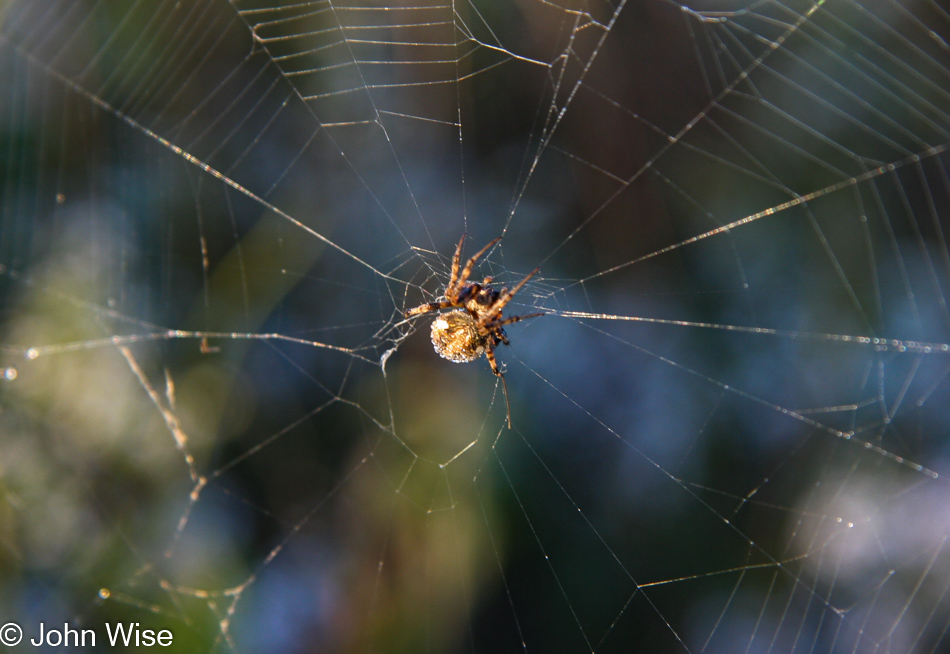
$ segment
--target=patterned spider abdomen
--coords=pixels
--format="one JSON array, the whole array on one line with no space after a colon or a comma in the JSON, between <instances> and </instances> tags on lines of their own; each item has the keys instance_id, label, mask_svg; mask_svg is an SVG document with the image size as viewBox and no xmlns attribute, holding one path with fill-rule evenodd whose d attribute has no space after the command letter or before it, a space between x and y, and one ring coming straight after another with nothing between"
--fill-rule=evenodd
<instances>
[{"instance_id":1,"label":"patterned spider abdomen","mask_svg":"<svg viewBox=\"0 0 950 654\"><path fill-rule=\"evenodd\" d=\"M458 310L438 315L432 323L431 332L431 339L435 349L442 357L454 362L461 363L474 361L485 353L487 338L479 334L474 320L467 311Z\"/></svg>"}]
</instances>

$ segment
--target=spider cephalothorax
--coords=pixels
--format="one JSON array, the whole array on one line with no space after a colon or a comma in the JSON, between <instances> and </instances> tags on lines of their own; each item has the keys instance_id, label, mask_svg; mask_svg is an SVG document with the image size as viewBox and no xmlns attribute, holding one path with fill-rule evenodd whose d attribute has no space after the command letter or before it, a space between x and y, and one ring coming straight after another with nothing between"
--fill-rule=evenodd
<instances>
[{"instance_id":1,"label":"spider cephalothorax","mask_svg":"<svg viewBox=\"0 0 950 654\"><path fill-rule=\"evenodd\" d=\"M496 238L469 259L460 272L460 261L465 235L463 234L453 256L450 279L445 291L443 300L420 305L407 311L406 316L411 317L448 308L458 309L439 315L432 323L431 338L436 351L443 357L457 363L470 362L485 354L493 373L504 381L504 376L498 366L494 353L495 347L502 343L510 344L502 326L544 314L539 313L503 318L502 310L518 291L538 272L537 267L511 290L506 287L499 290L490 287L493 277L485 277L481 283L467 281L480 257L499 241L501 237Z\"/></svg>"}]
</instances>

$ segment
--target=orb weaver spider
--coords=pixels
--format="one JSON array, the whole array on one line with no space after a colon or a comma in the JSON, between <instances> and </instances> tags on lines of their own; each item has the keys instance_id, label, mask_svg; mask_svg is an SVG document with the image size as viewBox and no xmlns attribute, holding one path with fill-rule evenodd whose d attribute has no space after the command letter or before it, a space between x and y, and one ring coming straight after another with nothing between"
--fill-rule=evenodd
<instances>
[{"instance_id":1,"label":"orb weaver spider","mask_svg":"<svg viewBox=\"0 0 950 654\"><path fill-rule=\"evenodd\" d=\"M511 428L510 404L504 375L498 364L493 350L500 344L510 345L503 326L545 314L542 312L504 318L502 311L515 295L540 269L535 269L510 290L505 286L499 291L490 285L493 280L491 276L485 277L481 283L468 281L476 263L491 248L503 238L498 236L469 259L460 271L461 254L466 235L462 234L453 257L449 282L445 289L443 300L422 304L405 312L405 317L410 318L448 308L457 310L441 314L432 322L431 339L435 350L444 358L457 363L471 362L484 355L487 359L494 375L501 378L506 402L508 428Z\"/></svg>"}]
</instances>

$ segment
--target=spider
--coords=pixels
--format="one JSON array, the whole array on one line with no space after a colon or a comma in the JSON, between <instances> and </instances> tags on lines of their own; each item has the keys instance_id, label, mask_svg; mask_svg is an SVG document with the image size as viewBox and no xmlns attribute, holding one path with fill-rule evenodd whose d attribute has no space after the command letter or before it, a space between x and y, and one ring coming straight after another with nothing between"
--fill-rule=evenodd
<instances>
[{"instance_id":1,"label":"spider","mask_svg":"<svg viewBox=\"0 0 950 654\"><path fill-rule=\"evenodd\" d=\"M538 272L539 267L529 274L510 291L507 287L497 290L489 286L494 277L485 277L481 283L467 281L476 263L490 248L500 241L501 237L496 238L469 259L460 273L460 258L466 235L463 234L453 256L449 282L444 293L444 300L422 304L405 312L408 318L453 307L457 310L441 314L432 322L431 339L435 350L444 358L457 363L472 362L484 354L494 374L502 380L506 402L508 427L511 428L510 406L505 378L496 361L494 350L501 343L510 345L503 326L526 319L543 315L539 313L503 318L502 310L520 289Z\"/></svg>"}]
</instances>

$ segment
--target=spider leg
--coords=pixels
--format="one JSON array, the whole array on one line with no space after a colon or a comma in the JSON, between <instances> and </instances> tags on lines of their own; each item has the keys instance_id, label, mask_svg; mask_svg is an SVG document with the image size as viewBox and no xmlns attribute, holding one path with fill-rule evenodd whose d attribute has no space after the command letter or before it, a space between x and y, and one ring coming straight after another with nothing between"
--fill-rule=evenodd
<instances>
[{"instance_id":1,"label":"spider leg","mask_svg":"<svg viewBox=\"0 0 950 654\"><path fill-rule=\"evenodd\" d=\"M505 325L510 324L531 318L546 315L542 312L537 313L515 316L513 316L503 320L498 320L492 321L486 324L485 327L490 330L503 327Z\"/></svg>"},{"instance_id":2,"label":"spider leg","mask_svg":"<svg viewBox=\"0 0 950 654\"><path fill-rule=\"evenodd\" d=\"M497 237L469 259L466 264L460 275L456 281L457 287L460 287L466 283L475 265L482 255L502 239L502 237ZM461 241L457 252L461 253Z\"/></svg>"},{"instance_id":3,"label":"spider leg","mask_svg":"<svg viewBox=\"0 0 950 654\"><path fill-rule=\"evenodd\" d=\"M455 306L452 301L448 300L423 304L406 311L405 315L407 318L431 312L437 311L441 309Z\"/></svg>"},{"instance_id":4,"label":"spider leg","mask_svg":"<svg viewBox=\"0 0 950 654\"><path fill-rule=\"evenodd\" d=\"M458 244L452 260L451 273L449 281L446 290L446 298L452 298L456 296L456 287L460 287L464 281L459 279L460 259L463 245L466 237L464 232Z\"/></svg>"},{"instance_id":5,"label":"spider leg","mask_svg":"<svg viewBox=\"0 0 950 654\"><path fill-rule=\"evenodd\" d=\"M511 290L506 288L502 290L494 304L490 307L487 313L494 316L500 315L501 311L504 307L513 297L535 274L539 272L539 268L536 268L529 274Z\"/></svg>"},{"instance_id":6,"label":"spider leg","mask_svg":"<svg viewBox=\"0 0 950 654\"><path fill-rule=\"evenodd\" d=\"M507 385L503 374L500 370L494 355L494 346L489 343L486 348L485 355L494 374L501 379L506 402L507 420L508 428L511 429L511 419L510 402L507 389Z\"/></svg>"}]
</instances>

